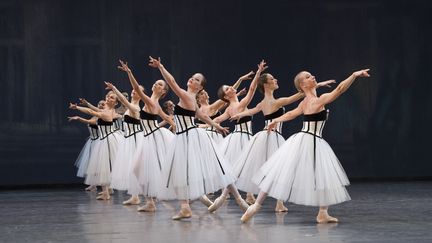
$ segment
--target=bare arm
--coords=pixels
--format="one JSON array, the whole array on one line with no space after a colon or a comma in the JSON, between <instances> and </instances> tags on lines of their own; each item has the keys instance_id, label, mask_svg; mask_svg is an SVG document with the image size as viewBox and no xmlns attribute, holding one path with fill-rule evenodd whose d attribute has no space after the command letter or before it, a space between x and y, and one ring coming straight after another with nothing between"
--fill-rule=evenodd
<instances>
[{"instance_id":1,"label":"bare arm","mask_svg":"<svg viewBox=\"0 0 432 243\"><path fill-rule=\"evenodd\" d=\"M302 107L301 109L302 101L298 106L298 107L273 120L268 126L268 130L269 132L273 130L274 130L275 127L277 123L287 121L292 120L304 113L303 112Z\"/></svg>"},{"instance_id":2,"label":"bare arm","mask_svg":"<svg viewBox=\"0 0 432 243\"><path fill-rule=\"evenodd\" d=\"M71 116L73 117L68 117L68 120L69 122L73 121L77 121L82 123L91 125L95 125L97 124L97 120L96 118L86 119L79 116Z\"/></svg>"},{"instance_id":3,"label":"bare arm","mask_svg":"<svg viewBox=\"0 0 432 243\"><path fill-rule=\"evenodd\" d=\"M118 99L126 108L135 113L138 112L139 112L139 108L131 104L124 96L113 84L109 82L105 82L106 86L106 89L111 89L116 94Z\"/></svg>"},{"instance_id":4,"label":"bare arm","mask_svg":"<svg viewBox=\"0 0 432 243\"><path fill-rule=\"evenodd\" d=\"M369 69L362 69L364 70L357 71L355 72L346 79L339 84L332 92L321 95L318 99L318 104L323 106L332 102L345 92L346 92L355 80L356 78L361 77L371 77L368 73Z\"/></svg>"},{"instance_id":5,"label":"bare arm","mask_svg":"<svg viewBox=\"0 0 432 243\"><path fill-rule=\"evenodd\" d=\"M76 104L70 103L69 107L70 109L74 109L86 114L93 116L95 116L104 120L108 120L108 121L112 119L112 117L110 117L106 114L104 112L94 111L88 108L79 106Z\"/></svg>"},{"instance_id":6,"label":"bare arm","mask_svg":"<svg viewBox=\"0 0 432 243\"><path fill-rule=\"evenodd\" d=\"M166 122L170 125L170 126L175 128L175 123L173 119L174 118L168 115L164 112L163 111L162 109L159 109L158 115Z\"/></svg>"},{"instance_id":7,"label":"bare arm","mask_svg":"<svg viewBox=\"0 0 432 243\"><path fill-rule=\"evenodd\" d=\"M235 89L237 89L243 81L250 79L252 79L252 75L255 73L252 71L250 71L250 72L242 76L234 83L232 87Z\"/></svg>"},{"instance_id":8,"label":"bare arm","mask_svg":"<svg viewBox=\"0 0 432 243\"><path fill-rule=\"evenodd\" d=\"M150 56L150 61L149 66L156 68L158 68L167 83L173 91L180 99L187 100L189 98L186 91L179 86L174 78L165 68L161 63L161 62L160 58L156 59Z\"/></svg>"},{"instance_id":9,"label":"bare arm","mask_svg":"<svg viewBox=\"0 0 432 243\"><path fill-rule=\"evenodd\" d=\"M237 114L233 116L231 116L230 120L238 120L242 118L243 117L247 116L251 116L261 111L262 111L262 103L260 102L257 106L251 109L246 110Z\"/></svg>"},{"instance_id":10,"label":"bare arm","mask_svg":"<svg viewBox=\"0 0 432 243\"><path fill-rule=\"evenodd\" d=\"M204 113L199 109L196 109L196 116L202 121L216 128L217 130L225 135L227 134L228 130L229 129L225 128L222 127L217 123L211 119L210 118L209 116Z\"/></svg>"},{"instance_id":11,"label":"bare arm","mask_svg":"<svg viewBox=\"0 0 432 243\"><path fill-rule=\"evenodd\" d=\"M248 91L246 95L240 102L240 106L243 107L247 107L251 101L255 93L257 86L258 79L263 71L266 69L267 69L266 63L263 59L259 65L258 64L258 69L256 73Z\"/></svg>"},{"instance_id":12,"label":"bare arm","mask_svg":"<svg viewBox=\"0 0 432 243\"><path fill-rule=\"evenodd\" d=\"M93 105L84 98L79 98L80 103L81 105L85 105L86 106L94 111L102 111L99 108Z\"/></svg>"},{"instance_id":13,"label":"bare arm","mask_svg":"<svg viewBox=\"0 0 432 243\"><path fill-rule=\"evenodd\" d=\"M279 107L285 106L293 103L301 99L305 96L303 92L299 92L291 96L287 97L282 97L276 100L275 104Z\"/></svg>"},{"instance_id":14,"label":"bare arm","mask_svg":"<svg viewBox=\"0 0 432 243\"><path fill-rule=\"evenodd\" d=\"M122 60L119 60L120 64L121 65L117 68L127 73L130 83L134 90L139 95L141 99L150 110L154 110L152 109L156 106L155 105L151 99L150 97L149 97L140 89L139 84L135 78L130 68L128 67L127 62L123 62Z\"/></svg>"},{"instance_id":15,"label":"bare arm","mask_svg":"<svg viewBox=\"0 0 432 243\"><path fill-rule=\"evenodd\" d=\"M221 115L217 117L213 120L216 123L220 123L230 118L230 117L226 109L225 112Z\"/></svg>"}]
</instances>

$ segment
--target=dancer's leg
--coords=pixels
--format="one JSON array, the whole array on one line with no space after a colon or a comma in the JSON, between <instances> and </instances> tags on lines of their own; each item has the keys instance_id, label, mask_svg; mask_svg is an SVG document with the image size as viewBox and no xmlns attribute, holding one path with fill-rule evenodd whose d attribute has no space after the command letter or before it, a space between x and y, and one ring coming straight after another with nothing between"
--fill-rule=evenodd
<instances>
[{"instance_id":1,"label":"dancer's leg","mask_svg":"<svg viewBox=\"0 0 432 243\"><path fill-rule=\"evenodd\" d=\"M318 214L316 218L316 221L319 223L337 223L338 221L338 219L330 216L328 213L328 206L324 206L320 207Z\"/></svg>"},{"instance_id":2,"label":"dancer's leg","mask_svg":"<svg viewBox=\"0 0 432 243\"><path fill-rule=\"evenodd\" d=\"M182 200L181 202L180 200L181 208L178 214L175 215L171 218L174 220L179 220L183 218L190 218L192 216L192 212L190 207L189 205L189 201L187 200Z\"/></svg>"}]
</instances>

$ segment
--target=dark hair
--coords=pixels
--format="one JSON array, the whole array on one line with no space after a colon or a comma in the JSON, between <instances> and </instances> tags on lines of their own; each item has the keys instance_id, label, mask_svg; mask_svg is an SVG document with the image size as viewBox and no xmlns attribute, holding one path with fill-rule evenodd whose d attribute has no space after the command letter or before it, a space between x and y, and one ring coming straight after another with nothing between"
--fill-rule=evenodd
<instances>
[{"instance_id":1,"label":"dark hair","mask_svg":"<svg viewBox=\"0 0 432 243\"><path fill-rule=\"evenodd\" d=\"M163 111L169 115L170 115L170 109L169 111L168 106L169 102L173 103L173 107L174 105L174 103L170 100L168 100L164 102L163 105Z\"/></svg>"},{"instance_id":2,"label":"dark hair","mask_svg":"<svg viewBox=\"0 0 432 243\"><path fill-rule=\"evenodd\" d=\"M166 81L164 80L163 80L165 85L164 86L165 93L159 98L162 98L163 99L168 93L170 89L170 88Z\"/></svg>"},{"instance_id":3,"label":"dark hair","mask_svg":"<svg viewBox=\"0 0 432 243\"><path fill-rule=\"evenodd\" d=\"M263 73L263 75L262 73L258 79L257 89L262 93L264 93L264 84L267 83L269 73Z\"/></svg>"},{"instance_id":4,"label":"dark hair","mask_svg":"<svg viewBox=\"0 0 432 243\"><path fill-rule=\"evenodd\" d=\"M207 82L207 80L205 76L201 73L196 73L199 74L202 76L201 85L202 85L202 89L204 89Z\"/></svg>"},{"instance_id":5,"label":"dark hair","mask_svg":"<svg viewBox=\"0 0 432 243\"><path fill-rule=\"evenodd\" d=\"M218 98L225 102L229 103L229 102L226 98L225 100L225 95L224 86L226 85L222 85L218 90L217 92Z\"/></svg>"}]
</instances>

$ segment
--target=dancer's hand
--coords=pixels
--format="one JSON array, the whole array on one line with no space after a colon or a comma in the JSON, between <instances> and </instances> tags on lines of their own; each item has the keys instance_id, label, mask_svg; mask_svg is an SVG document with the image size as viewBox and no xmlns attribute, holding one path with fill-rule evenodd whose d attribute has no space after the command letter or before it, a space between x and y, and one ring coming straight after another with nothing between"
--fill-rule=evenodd
<instances>
[{"instance_id":1,"label":"dancer's hand","mask_svg":"<svg viewBox=\"0 0 432 243\"><path fill-rule=\"evenodd\" d=\"M77 108L77 104L75 103L70 103L69 105L69 109L73 109L76 110Z\"/></svg>"},{"instance_id":2,"label":"dancer's hand","mask_svg":"<svg viewBox=\"0 0 432 243\"><path fill-rule=\"evenodd\" d=\"M154 57L149 56L149 66L154 68L158 68L162 65L161 63L161 59L159 56L158 59L152 58Z\"/></svg>"},{"instance_id":3,"label":"dancer's hand","mask_svg":"<svg viewBox=\"0 0 432 243\"><path fill-rule=\"evenodd\" d=\"M79 118L79 116L73 116L71 117L66 117L68 118L68 122L75 121L73 120L78 120Z\"/></svg>"},{"instance_id":4,"label":"dancer's hand","mask_svg":"<svg viewBox=\"0 0 432 243\"><path fill-rule=\"evenodd\" d=\"M79 98L79 104L82 105L87 105L88 103L88 101L84 98Z\"/></svg>"},{"instance_id":5,"label":"dancer's hand","mask_svg":"<svg viewBox=\"0 0 432 243\"><path fill-rule=\"evenodd\" d=\"M242 96L246 94L247 92L247 90L248 89L244 88L238 92L237 95L238 96Z\"/></svg>"},{"instance_id":6,"label":"dancer's hand","mask_svg":"<svg viewBox=\"0 0 432 243\"><path fill-rule=\"evenodd\" d=\"M213 127L215 127L215 129L225 136L228 134L229 130L227 127L222 127L218 124L217 124Z\"/></svg>"},{"instance_id":7,"label":"dancer's hand","mask_svg":"<svg viewBox=\"0 0 432 243\"><path fill-rule=\"evenodd\" d=\"M123 71L126 72L131 72L130 68L128 66L127 62L125 62L121 60L119 60L120 64L120 66L117 66L118 69Z\"/></svg>"},{"instance_id":8,"label":"dancer's hand","mask_svg":"<svg viewBox=\"0 0 432 243\"><path fill-rule=\"evenodd\" d=\"M243 116L239 114L241 113L238 113L236 114L232 116L231 116L229 120L232 122L233 121L237 121L238 122Z\"/></svg>"},{"instance_id":9,"label":"dancer's hand","mask_svg":"<svg viewBox=\"0 0 432 243\"><path fill-rule=\"evenodd\" d=\"M268 124L267 131L269 133L272 131L274 131L277 124L277 122L273 121L272 122Z\"/></svg>"},{"instance_id":10,"label":"dancer's hand","mask_svg":"<svg viewBox=\"0 0 432 243\"><path fill-rule=\"evenodd\" d=\"M367 72L371 69L362 69L364 70L357 71L353 73L354 77L370 77L370 74Z\"/></svg>"},{"instance_id":11,"label":"dancer's hand","mask_svg":"<svg viewBox=\"0 0 432 243\"><path fill-rule=\"evenodd\" d=\"M317 88L322 87L329 87L330 89L331 85L330 84L336 83L336 81L332 79L332 80L323 81L318 83L317 84Z\"/></svg>"},{"instance_id":12,"label":"dancer's hand","mask_svg":"<svg viewBox=\"0 0 432 243\"><path fill-rule=\"evenodd\" d=\"M258 71L261 73L269 67L265 64L267 64L263 59L260 63L259 65L258 63Z\"/></svg>"},{"instance_id":13,"label":"dancer's hand","mask_svg":"<svg viewBox=\"0 0 432 243\"><path fill-rule=\"evenodd\" d=\"M253 75L256 73L253 71L248 72L250 73L245 74L245 75L240 77L239 79L242 80L249 80L253 78Z\"/></svg>"},{"instance_id":14,"label":"dancer's hand","mask_svg":"<svg viewBox=\"0 0 432 243\"><path fill-rule=\"evenodd\" d=\"M109 90L114 90L115 88L115 87L112 83L108 82L103 82L106 84L106 88L104 89Z\"/></svg>"}]
</instances>

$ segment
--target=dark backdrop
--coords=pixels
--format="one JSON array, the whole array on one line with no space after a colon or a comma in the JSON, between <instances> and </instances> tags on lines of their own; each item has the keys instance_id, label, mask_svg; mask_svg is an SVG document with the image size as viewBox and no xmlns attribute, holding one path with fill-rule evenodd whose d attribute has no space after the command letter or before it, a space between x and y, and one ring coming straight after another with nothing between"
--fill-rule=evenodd
<instances>
[{"instance_id":1,"label":"dark backdrop","mask_svg":"<svg viewBox=\"0 0 432 243\"><path fill-rule=\"evenodd\" d=\"M363 68L371 68L371 78L356 81L349 91L328 107L332 112L323 135L334 149L350 178L432 178L432 169L428 140L430 136L429 127L431 121L431 43L432 5L427 1L300 1L255 1L241 0L219 1L143 1L137 0L115 1L1 0L0 5L0 74L1 90L0 101L2 109L0 124L0 185L72 183L79 182L73 164L87 136L85 125L67 122L66 117L77 113L67 109L69 101L76 101L78 97L85 97L95 103L105 95L103 80L113 81L121 90L130 90L126 75L116 69L118 58L127 60L139 81L148 88L161 74L147 67L147 55L161 56L165 65L183 87L188 77L195 72L203 72L209 80L207 91L215 99L217 89L221 84L234 82L241 75L256 68L256 64L263 58L269 61L269 70L279 81L281 87L275 95L286 96L295 93L292 80L295 74L302 70L309 70L320 80L334 78L340 82L353 71ZM287 137L301 128L301 119L285 124L284 136ZM262 129L262 115L256 115L254 130ZM251 105L255 105L263 96L257 93Z\"/></svg>"}]
</instances>

